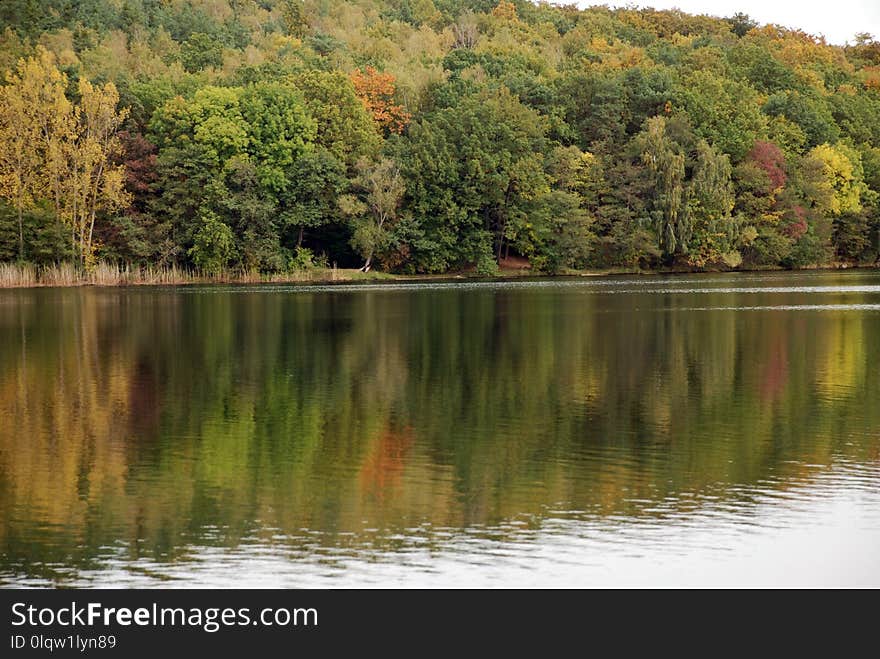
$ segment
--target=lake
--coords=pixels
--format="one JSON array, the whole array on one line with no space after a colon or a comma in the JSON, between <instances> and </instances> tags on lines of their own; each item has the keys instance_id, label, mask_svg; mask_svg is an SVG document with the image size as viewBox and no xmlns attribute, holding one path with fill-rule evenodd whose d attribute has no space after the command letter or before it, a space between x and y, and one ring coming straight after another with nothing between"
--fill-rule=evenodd
<instances>
[{"instance_id":1,"label":"lake","mask_svg":"<svg viewBox=\"0 0 880 659\"><path fill-rule=\"evenodd\" d=\"M854 271L315 286L33 289L0 291L0 583L9 586L223 587L642 586L880 585L880 273Z\"/></svg>"}]
</instances>

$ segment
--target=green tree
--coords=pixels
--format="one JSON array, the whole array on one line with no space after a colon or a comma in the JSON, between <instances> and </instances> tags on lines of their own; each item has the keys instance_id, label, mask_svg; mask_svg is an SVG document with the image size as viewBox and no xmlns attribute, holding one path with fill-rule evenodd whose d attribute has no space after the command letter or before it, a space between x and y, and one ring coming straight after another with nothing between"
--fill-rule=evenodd
<instances>
[{"instance_id":1,"label":"green tree","mask_svg":"<svg viewBox=\"0 0 880 659\"><path fill-rule=\"evenodd\" d=\"M425 240L416 253L420 270L439 271L469 263L487 263L501 254L505 242L521 228L525 209L531 200L548 190L548 180L543 168L545 141L543 120L536 112L524 106L505 89L463 97L456 106L439 110L411 126L400 150L400 160L404 164L408 187L409 207L425 233Z\"/></svg>"},{"instance_id":2,"label":"green tree","mask_svg":"<svg viewBox=\"0 0 880 659\"><path fill-rule=\"evenodd\" d=\"M741 264L741 256L737 249L740 241L739 227L732 217L735 200L730 161L726 154L720 154L702 139L698 145L693 175L688 190L688 214L692 217L694 238L689 260L691 264L701 266L724 261L729 267Z\"/></svg>"},{"instance_id":3,"label":"green tree","mask_svg":"<svg viewBox=\"0 0 880 659\"><path fill-rule=\"evenodd\" d=\"M324 148L318 148L301 156L290 166L286 174L288 183L283 193L279 195L280 211L284 226L295 229L296 237L296 247L302 246L306 230L320 227L338 219L338 210L337 199L344 191L348 183L345 174L345 166L332 152Z\"/></svg>"},{"instance_id":4,"label":"green tree","mask_svg":"<svg viewBox=\"0 0 880 659\"><path fill-rule=\"evenodd\" d=\"M181 62L185 70L191 73L195 73L209 67L219 68L222 64L223 58L223 50L222 45L214 35L202 33L194 33L181 45Z\"/></svg>"},{"instance_id":5,"label":"green tree","mask_svg":"<svg viewBox=\"0 0 880 659\"><path fill-rule=\"evenodd\" d=\"M378 153L381 143L371 117L358 97L350 77L339 71L326 72L310 70L294 76L293 83L302 93L303 102L316 122L315 142L344 163L350 170L363 156L374 157Z\"/></svg>"},{"instance_id":6,"label":"green tree","mask_svg":"<svg viewBox=\"0 0 880 659\"><path fill-rule=\"evenodd\" d=\"M216 214L208 210L203 210L200 215L201 225L194 237L194 243L188 252L196 266L208 273L217 274L225 269L235 254L235 239L232 229L218 218Z\"/></svg>"},{"instance_id":7,"label":"green tree","mask_svg":"<svg viewBox=\"0 0 880 659\"><path fill-rule=\"evenodd\" d=\"M840 130L826 101L813 93L802 93L796 90L786 90L771 96L763 106L763 110L767 115L784 117L802 128L807 140L806 147L813 147L825 143L833 143L837 141L840 135Z\"/></svg>"},{"instance_id":8,"label":"green tree","mask_svg":"<svg viewBox=\"0 0 880 659\"><path fill-rule=\"evenodd\" d=\"M405 191L405 183L398 166L392 159L384 158L375 164L364 158L357 165L357 176L352 182L353 193L340 197L339 204L343 213L351 217L354 225L352 245L365 260L360 270L367 273L372 267L374 256L387 246L390 233L399 216L400 207Z\"/></svg>"},{"instance_id":9,"label":"green tree","mask_svg":"<svg viewBox=\"0 0 880 659\"><path fill-rule=\"evenodd\" d=\"M659 247L667 254L687 253L692 231L692 219L688 212L685 195L685 156L677 145L667 134L667 121L663 116L647 120L644 131L635 139L635 146L648 173L654 189L654 194L651 205L651 216Z\"/></svg>"},{"instance_id":10,"label":"green tree","mask_svg":"<svg viewBox=\"0 0 880 659\"><path fill-rule=\"evenodd\" d=\"M767 118L760 112L758 92L747 83L723 77L711 71L699 70L690 74L683 79L677 92L678 102L684 107L698 134L737 162L745 156L756 140L766 138Z\"/></svg>"},{"instance_id":11,"label":"green tree","mask_svg":"<svg viewBox=\"0 0 880 659\"><path fill-rule=\"evenodd\" d=\"M151 122L151 135L159 147L157 187L162 200L155 209L165 209L176 216L182 241L194 240L203 223L198 214L200 207L208 208L232 229L240 244L235 253L246 267L273 270L283 269L282 234L290 220L291 200L303 196L302 186L307 182L295 179L303 172L296 167L300 159L312 153L316 136L316 122L309 114L299 90L290 83L261 82L243 87L203 87L188 100L180 97L172 99L156 112Z\"/></svg>"}]
</instances>

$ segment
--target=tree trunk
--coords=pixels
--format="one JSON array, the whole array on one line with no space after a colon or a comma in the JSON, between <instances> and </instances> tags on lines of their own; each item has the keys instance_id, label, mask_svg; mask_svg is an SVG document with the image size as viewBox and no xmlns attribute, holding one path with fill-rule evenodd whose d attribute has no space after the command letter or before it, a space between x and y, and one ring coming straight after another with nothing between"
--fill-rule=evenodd
<instances>
[{"instance_id":1,"label":"tree trunk","mask_svg":"<svg viewBox=\"0 0 880 659\"><path fill-rule=\"evenodd\" d=\"M24 262L24 247L23 224L23 211L20 203L18 209L19 242L19 257L20 261Z\"/></svg>"},{"instance_id":2,"label":"tree trunk","mask_svg":"<svg viewBox=\"0 0 880 659\"><path fill-rule=\"evenodd\" d=\"M508 220L507 213L505 212L498 225L498 244L496 257L496 261L500 263L505 240L506 225Z\"/></svg>"},{"instance_id":3,"label":"tree trunk","mask_svg":"<svg viewBox=\"0 0 880 659\"><path fill-rule=\"evenodd\" d=\"M360 268L360 271L365 273L370 271L372 259L372 254L366 258L365 264Z\"/></svg>"},{"instance_id":4,"label":"tree trunk","mask_svg":"<svg viewBox=\"0 0 880 659\"><path fill-rule=\"evenodd\" d=\"M93 231L95 223L95 219L96 215L94 208L91 213L87 244L86 245L86 252L90 257L92 253L93 235Z\"/></svg>"},{"instance_id":5,"label":"tree trunk","mask_svg":"<svg viewBox=\"0 0 880 659\"><path fill-rule=\"evenodd\" d=\"M303 245L302 244L304 236L304 226L300 224L299 229L298 239L297 242L296 247L299 248Z\"/></svg>"}]
</instances>

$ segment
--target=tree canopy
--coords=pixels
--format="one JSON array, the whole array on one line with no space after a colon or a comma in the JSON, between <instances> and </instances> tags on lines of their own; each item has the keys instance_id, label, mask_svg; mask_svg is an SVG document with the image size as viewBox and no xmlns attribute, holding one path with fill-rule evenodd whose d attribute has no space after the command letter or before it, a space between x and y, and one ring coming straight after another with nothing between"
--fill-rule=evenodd
<instances>
[{"instance_id":1,"label":"tree canopy","mask_svg":"<svg viewBox=\"0 0 880 659\"><path fill-rule=\"evenodd\" d=\"M470 269L491 275L512 256L527 261L535 271L552 273L584 268L671 266L698 269L878 262L880 243L880 45L870 34L855 35L851 45L836 46L801 31L760 24L743 14L719 18L650 9L560 6L524 0L181 0L91 0L87 2L8 0L0 12L0 224L0 259L40 263L72 261L87 269L98 261L194 267L208 272L234 268L281 272L321 259L344 266L431 274Z\"/></svg>"}]
</instances>

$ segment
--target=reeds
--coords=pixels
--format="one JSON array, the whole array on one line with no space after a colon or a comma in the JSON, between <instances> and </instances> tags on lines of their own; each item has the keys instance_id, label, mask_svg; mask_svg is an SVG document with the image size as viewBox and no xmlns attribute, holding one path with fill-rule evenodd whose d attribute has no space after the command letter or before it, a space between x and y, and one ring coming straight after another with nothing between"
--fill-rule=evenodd
<instances>
[{"instance_id":1,"label":"reeds","mask_svg":"<svg viewBox=\"0 0 880 659\"><path fill-rule=\"evenodd\" d=\"M0 288L92 286L185 285L200 284L220 284L297 283L315 281L342 281L359 278L357 272L337 269L316 267L284 273L261 273L256 270L228 270L217 273L206 273L182 268L175 265L167 266L143 266L101 262L88 272L70 263L55 264L38 267L31 264L0 263Z\"/></svg>"},{"instance_id":2,"label":"reeds","mask_svg":"<svg viewBox=\"0 0 880 659\"><path fill-rule=\"evenodd\" d=\"M36 268L28 263L23 265L8 263L0 263L0 287L8 288L15 287L27 287L37 285L37 275Z\"/></svg>"}]
</instances>

